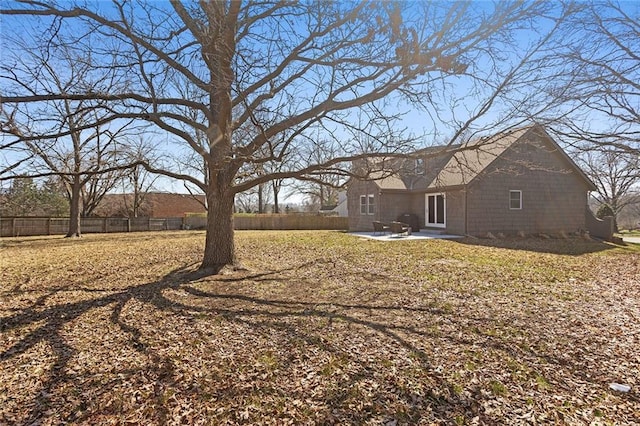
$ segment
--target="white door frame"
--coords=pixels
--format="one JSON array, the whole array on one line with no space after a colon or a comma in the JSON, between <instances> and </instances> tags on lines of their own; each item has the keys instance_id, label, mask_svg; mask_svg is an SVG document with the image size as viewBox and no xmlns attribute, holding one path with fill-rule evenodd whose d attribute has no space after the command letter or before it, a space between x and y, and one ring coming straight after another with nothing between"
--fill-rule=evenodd
<instances>
[{"instance_id":1,"label":"white door frame","mask_svg":"<svg viewBox=\"0 0 640 426\"><path fill-rule=\"evenodd\" d=\"M425 195L425 226L427 227L446 228L446 198L445 193L429 193ZM430 217L429 213L429 197L434 197L434 203L433 222L429 222ZM438 196L442 196L442 218L439 217L438 212L437 200L439 199Z\"/></svg>"}]
</instances>

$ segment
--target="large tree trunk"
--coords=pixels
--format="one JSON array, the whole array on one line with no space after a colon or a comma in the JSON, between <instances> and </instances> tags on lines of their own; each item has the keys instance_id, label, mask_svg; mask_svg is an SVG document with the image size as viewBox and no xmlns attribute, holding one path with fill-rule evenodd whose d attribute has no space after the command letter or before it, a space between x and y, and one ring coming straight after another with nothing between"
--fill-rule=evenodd
<instances>
[{"instance_id":1,"label":"large tree trunk","mask_svg":"<svg viewBox=\"0 0 640 426\"><path fill-rule=\"evenodd\" d=\"M73 179L73 182L71 186L70 201L70 215L69 226L68 231L65 237L81 237L80 218L80 203L81 185L79 176L75 175Z\"/></svg>"},{"instance_id":2,"label":"large tree trunk","mask_svg":"<svg viewBox=\"0 0 640 426\"><path fill-rule=\"evenodd\" d=\"M232 145L232 114L233 104L231 91L234 75L232 63L235 52L236 23L240 8L240 2L230 2L227 9L227 2L200 2L208 18L208 32L201 34L206 39L202 46L202 54L209 69L211 81L209 92L210 118L206 133L210 150L209 155L204 156L207 174L206 197L208 206L206 235L204 255L200 268L200 272L217 274L226 266L236 266L233 219L233 213L235 193L232 186L239 164L233 161ZM179 7L178 11L184 13L184 9Z\"/></svg>"},{"instance_id":3,"label":"large tree trunk","mask_svg":"<svg viewBox=\"0 0 640 426\"><path fill-rule=\"evenodd\" d=\"M236 266L233 219L234 194L230 191L223 192L211 191L207 196L208 208L205 247L203 259L200 270L215 274L219 273L224 266Z\"/></svg>"}]
</instances>

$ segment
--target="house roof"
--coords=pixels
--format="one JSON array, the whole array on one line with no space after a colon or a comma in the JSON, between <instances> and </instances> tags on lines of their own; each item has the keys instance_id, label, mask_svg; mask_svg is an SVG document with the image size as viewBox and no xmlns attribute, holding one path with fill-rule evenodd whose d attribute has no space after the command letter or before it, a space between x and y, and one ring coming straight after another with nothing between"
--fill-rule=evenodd
<instances>
[{"instance_id":1,"label":"house roof","mask_svg":"<svg viewBox=\"0 0 640 426\"><path fill-rule=\"evenodd\" d=\"M379 188L383 190L406 190L407 187L402 179L396 174L388 175L382 178L380 177L388 172L373 172L370 178L374 179Z\"/></svg>"},{"instance_id":2,"label":"house roof","mask_svg":"<svg viewBox=\"0 0 640 426\"><path fill-rule=\"evenodd\" d=\"M529 126L506 131L487 137L472 140L464 144L446 149L442 147L432 147L417 152L418 154L436 150L436 157L441 159L444 165L438 167L432 172L428 172L422 176L422 182L418 179L408 184L407 177L402 175L401 171L391 174L387 171L383 178L383 172L370 176L381 190L390 190L433 189L447 187L457 187L467 185L485 170L508 149L530 132L535 131L537 136L542 136L553 149L552 151L561 156L565 163L583 179L591 191L596 189L595 185L544 129L542 126L534 124ZM452 154L454 147L456 151Z\"/></svg>"},{"instance_id":3,"label":"house roof","mask_svg":"<svg viewBox=\"0 0 640 426\"><path fill-rule=\"evenodd\" d=\"M463 144L436 176L429 185L430 188L464 185L468 184L485 169L509 147L532 129L532 126L522 128L496 134L490 137L483 137Z\"/></svg>"},{"instance_id":4,"label":"house roof","mask_svg":"<svg viewBox=\"0 0 640 426\"><path fill-rule=\"evenodd\" d=\"M182 217L187 213L202 213L206 212L204 205L204 195L198 195L152 192L142 194L141 215L158 218L173 217ZM125 216L129 213L133 200L133 194L107 194L100 203L95 213L100 216Z\"/></svg>"},{"instance_id":5,"label":"house roof","mask_svg":"<svg viewBox=\"0 0 640 426\"><path fill-rule=\"evenodd\" d=\"M179 194L173 193L159 193L148 193L149 198L148 201L151 206L151 217L182 217L187 213L206 213L204 205L205 199L204 195Z\"/></svg>"}]
</instances>

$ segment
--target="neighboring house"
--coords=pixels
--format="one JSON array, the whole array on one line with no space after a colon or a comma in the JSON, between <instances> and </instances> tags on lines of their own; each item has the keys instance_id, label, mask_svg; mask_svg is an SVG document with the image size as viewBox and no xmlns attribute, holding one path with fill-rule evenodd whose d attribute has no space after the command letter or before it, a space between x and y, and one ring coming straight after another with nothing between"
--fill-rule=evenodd
<instances>
[{"instance_id":1,"label":"neighboring house","mask_svg":"<svg viewBox=\"0 0 640 426\"><path fill-rule=\"evenodd\" d=\"M348 201L347 192L345 191L341 191L339 192L338 193L338 203L334 210L340 217L348 217Z\"/></svg>"},{"instance_id":2,"label":"neighboring house","mask_svg":"<svg viewBox=\"0 0 640 426\"><path fill-rule=\"evenodd\" d=\"M348 217L348 206L347 191L338 191L338 201L336 205L328 206L323 206L318 213L322 214L343 217Z\"/></svg>"},{"instance_id":3,"label":"neighboring house","mask_svg":"<svg viewBox=\"0 0 640 426\"><path fill-rule=\"evenodd\" d=\"M152 192L141 195L143 201L137 216L157 218L184 217L186 213L205 213L204 202L204 195L198 195ZM96 209L96 215L106 217L130 217L133 203L133 194L107 194Z\"/></svg>"},{"instance_id":4,"label":"neighboring house","mask_svg":"<svg viewBox=\"0 0 640 426\"><path fill-rule=\"evenodd\" d=\"M483 236L491 234L551 234L576 232L590 230L592 234L607 239L611 237L607 223L597 223L588 207L588 193L597 188L540 125L535 125L498 134L453 147L432 147L417 152L410 158L390 160L368 180L351 180L348 190L349 229L355 231L373 231L372 221L389 222L404 218L412 219L414 227L431 228L453 234Z\"/></svg>"}]
</instances>

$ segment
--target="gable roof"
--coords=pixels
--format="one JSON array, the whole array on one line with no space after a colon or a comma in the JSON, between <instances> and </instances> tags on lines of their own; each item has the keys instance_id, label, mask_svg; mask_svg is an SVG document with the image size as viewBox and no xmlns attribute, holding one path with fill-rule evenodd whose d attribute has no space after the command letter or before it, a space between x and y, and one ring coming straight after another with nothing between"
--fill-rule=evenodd
<instances>
[{"instance_id":1,"label":"gable roof","mask_svg":"<svg viewBox=\"0 0 640 426\"><path fill-rule=\"evenodd\" d=\"M448 186L456 186L468 184L484 170L506 150L529 131L532 126L522 128L496 134L490 137L484 137L467 142L460 147L459 151L455 153L449 161L441 170L429 185L429 188Z\"/></svg>"},{"instance_id":2,"label":"gable roof","mask_svg":"<svg viewBox=\"0 0 640 426\"><path fill-rule=\"evenodd\" d=\"M538 125L536 127L536 131L540 132L546 136L548 140L556 149L556 150L567 163L571 166L573 170L577 172L579 176L583 179L591 191L596 191L597 187L595 184L579 166L575 162L555 141L546 131L542 126Z\"/></svg>"},{"instance_id":3,"label":"gable roof","mask_svg":"<svg viewBox=\"0 0 640 426\"><path fill-rule=\"evenodd\" d=\"M375 172L370 176L374 179L376 179L375 182L380 189L385 190L404 190L408 189L404 182L398 174L393 174L382 177L380 177L387 173L383 172Z\"/></svg>"},{"instance_id":4,"label":"gable roof","mask_svg":"<svg viewBox=\"0 0 640 426\"><path fill-rule=\"evenodd\" d=\"M546 131L541 125L534 124L529 126L505 131L494 135L473 140L461 145L444 149L444 147L434 147L440 150L434 158L441 158L445 164L432 173L428 173L422 177L427 179L422 181L421 190L428 189L465 186L469 184L508 149L530 132L535 132L536 136L543 137L552 148L552 152L559 154L562 159L586 184L589 190L595 190L596 186ZM407 176L403 176L401 171L391 174L387 171L385 177L380 171L375 182L381 190L410 190L416 188L413 184L407 185ZM434 148L428 148L417 153L426 153ZM452 155L451 151L453 148L457 149ZM376 179L375 173L371 178Z\"/></svg>"}]
</instances>

